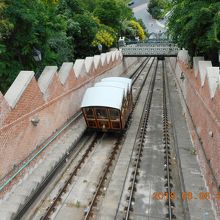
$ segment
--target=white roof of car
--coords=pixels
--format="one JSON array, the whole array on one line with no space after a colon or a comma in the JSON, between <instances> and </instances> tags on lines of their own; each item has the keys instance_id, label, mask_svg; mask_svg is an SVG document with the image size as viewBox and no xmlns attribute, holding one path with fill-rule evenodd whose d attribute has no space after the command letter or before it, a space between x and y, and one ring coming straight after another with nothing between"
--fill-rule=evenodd
<instances>
[{"instance_id":1,"label":"white roof of car","mask_svg":"<svg viewBox=\"0 0 220 220\"><path fill-rule=\"evenodd\" d=\"M128 83L129 87L130 91L131 90L132 84L132 80L128 78L122 77L106 77L108 78L104 78L100 81L106 81L121 82Z\"/></svg>"},{"instance_id":2,"label":"white roof of car","mask_svg":"<svg viewBox=\"0 0 220 220\"><path fill-rule=\"evenodd\" d=\"M88 88L85 93L81 104L81 108L88 107L100 106L101 107L108 107L115 108L121 110L124 93L124 89L123 88L109 87L90 87L92 88Z\"/></svg>"},{"instance_id":3,"label":"white roof of car","mask_svg":"<svg viewBox=\"0 0 220 220\"><path fill-rule=\"evenodd\" d=\"M122 88L124 91L125 98L127 95L127 93L129 89L129 87L128 83L120 82L106 81L102 81L100 82L95 83L94 87L95 86L96 87L101 87L99 86L104 87L111 87Z\"/></svg>"}]
</instances>

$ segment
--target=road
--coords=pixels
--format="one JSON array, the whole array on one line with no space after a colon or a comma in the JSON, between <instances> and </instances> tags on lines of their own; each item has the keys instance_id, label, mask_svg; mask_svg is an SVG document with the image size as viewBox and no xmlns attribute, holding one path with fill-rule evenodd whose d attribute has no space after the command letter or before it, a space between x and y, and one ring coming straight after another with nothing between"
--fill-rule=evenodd
<instances>
[{"instance_id":1,"label":"road","mask_svg":"<svg viewBox=\"0 0 220 220\"><path fill-rule=\"evenodd\" d=\"M163 21L159 21L155 19L153 19L151 15L148 13L147 8L147 7L149 0L134 0L134 3L131 7L134 13L134 16L138 19L142 19L145 25L148 32L150 33L155 32L153 33L165 32L166 30L165 25L164 27Z\"/></svg>"}]
</instances>

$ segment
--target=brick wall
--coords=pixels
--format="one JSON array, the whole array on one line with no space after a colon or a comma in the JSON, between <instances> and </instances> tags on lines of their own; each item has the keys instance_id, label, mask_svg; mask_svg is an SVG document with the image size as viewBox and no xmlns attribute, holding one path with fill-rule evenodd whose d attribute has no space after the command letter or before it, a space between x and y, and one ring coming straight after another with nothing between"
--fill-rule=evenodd
<instances>
[{"instance_id":1,"label":"brick wall","mask_svg":"<svg viewBox=\"0 0 220 220\"><path fill-rule=\"evenodd\" d=\"M0 91L0 127L2 127L5 119L10 111L10 107L9 106L4 98L4 97Z\"/></svg>"},{"instance_id":2,"label":"brick wall","mask_svg":"<svg viewBox=\"0 0 220 220\"><path fill-rule=\"evenodd\" d=\"M19 163L41 144L69 119L72 115L78 111L80 106L81 100L86 88L92 85L98 79L108 75L117 76L125 71L133 64L137 62L137 58L130 58L122 59L122 55L120 51L113 51L97 56L78 60L74 63L64 63L59 71L53 66L46 66L38 81L35 80L33 71L21 71L17 78L4 96L0 92L0 179L4 177L7 173L13 169L14 165ZM38 125L34 126L31 121L33 119L39 119Z\"/></svg>"},{"instance_id":3,"label":"brick wall","mask_svg":"<svg viewBox=\"0 0 220 220\"><path fill-rule=\"evenodd\" d=\"M204 58L200 57L193 57L193 68L191 69L188 64L188 56L187 51L180 51L177 60L177 62L173 60L172 64L175 69L175 73L185 99L193 124L189 123L191 134L198 156L201 168L209 191L214 197L213 201L215 205L217 213L220 217L220 161L219 163L220 157L220 82L219 67L212 67L210 61L204 61ZM216 198L218 193L219 199Z\"/></svg>"}]
</instances>

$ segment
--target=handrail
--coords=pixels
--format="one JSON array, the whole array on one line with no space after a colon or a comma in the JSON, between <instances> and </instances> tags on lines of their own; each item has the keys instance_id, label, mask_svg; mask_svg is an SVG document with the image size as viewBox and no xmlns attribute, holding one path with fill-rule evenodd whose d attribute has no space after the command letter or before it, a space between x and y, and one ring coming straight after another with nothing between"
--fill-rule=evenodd
<instances>
[{"instance_id":1,"label":"handrail","mask_svg":"<svg viewBox=\"0 0 220 220\"><path fill-rule=\"evenodd\" d=\"M67 123L64 127L53 136L41 149L35 154L26 162L19 168L17 172L16 172L9 178L0 186L0 193L17 175L25 168L35 159L39 156L41 152L45 150L49 145L51 143L63 132L61 131L64 131L68 126L82 115L82 112L78 112L76 113L71 117L74 117L71 121Z\"/></svg>"}]
</instances>

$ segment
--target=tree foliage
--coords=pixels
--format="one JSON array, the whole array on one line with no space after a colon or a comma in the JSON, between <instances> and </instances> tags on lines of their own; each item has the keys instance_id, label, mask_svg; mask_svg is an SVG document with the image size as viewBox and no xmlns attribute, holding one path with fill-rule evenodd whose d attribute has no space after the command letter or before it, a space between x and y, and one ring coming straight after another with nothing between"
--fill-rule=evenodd
<instances>
[{"instance_id":1,"label":"tree foliage","mask_svg":"<svg viewBox=\"0 0 220 220\"><path fill-rule=\"evenodd\" d=\"M126 21L125 20L122 24L121 30L122 34L122 36L124 36L128 39L133 39L134 41L135 37L139 37L140 40L144 40L147 36L147 33L145 33L144 27L142 27L141 23L136 21L133 18L132 20Z\"/></svg>"},{"instance_id":2,"label":"tree foliage","mask_svg":"<svg viewBox=\"0 0 220 220\"><path fill-rule=\"evenodd\" d=\"M75 57L78 57L85 58L86 56L94 54L93 52L93 48L92 43L95 37L98 30L98 25L95 19L89 14L83 14L81 15L77 15L74 20L78 23L80 28L78 32L73 32L72 35L74 39L75 45Z\"/></svg>"},{"instance_id":3,"label":"tree foliage","mask_svg":"<svg viewBox=\"0 0 220 220\"><path fill-rule=\"evenodd\" d=\"M135 35L139 37L141 39L139 40L144 40L145 36L144 31L140 24L136 21L135 20L131 20L130 22L130 26L135 30Z\"/></svg>"},{"instance_id":4,"label":"tree foliage","mask_svg":"<svg viewBox=\"0 0 220 220\"><path fill-rule=\"evenodd\" d=\"M9 22L9 20L7 19L5 14L4 11L5 10L7 6L5 2L3 1L1 2L0 3L0 40L7 36L13 28L13 24Z\"/></svg>"},{"instance_id":5,"label":"tree foliage","mask_svg":"<svg viewBox=\"0 0 220 220\"><path fill-rule=\"evenodd\" d=\"M158 19L162 19L166 13L167 13L171 6L170 1L166 0L150 0L148 6L148 12L151 14L153 18Z\"/></svg>"},{"instance_id":6,"label":"tree foliage","mask_svg":"<svg viewBox=\"0 0 220 220\"><path fill-rule=\"evenodd\" d=\"M58 41L64 44L68 41L65 34L67 25L63 17L55 13L56 6L55 2L50 4L49 1L41 1L37 0L27 1L26 0L12 1L6 0L5 3L7 6L4 10L4 16L11 25L11 29L9 33L5 34L1 28L1 47L3 49L0 55L1 65L0 75L1 79L0 85L0 89L4 91L16 77L20 69L34 69L38 71L37 66L38 65L33 58L33 50L36 49L41 50L43 59L41 64L61 64L63 57L63 50L61 56L59 48L53 46L53 42ZM67 50L64 57L70 55L70 47L66 46Z\"/></svg>"},{"instance_id":7,"label":"tree foliage","mask_svg":"<svg viewBox=\"0 0 220 220\"><path fill-rule=\"evenodd\" d=\"M189 0L179 0L174 2L175 4L170 20L168 25L170 34L180 47L183 47L189 50L189 54L192 56L202 55L216 63L218 59L217 55L220 48L220 2L217 0L210 1L204 0L191 1Z\"/></svg>"},{"instance_id":8,"label":"tree foliage","mask_svg":"<svg viewBox=\"0 0 220 220\"><path fill-rule=\"evenodd\" d=\"M113 28L116 29L120 27L120 9L116 1L114 0L106 0L104 1L100 0L97 5L96 9L94 11L94 15L98 17L100 21L100 22Z\"/></svg>"},{"instance_id":9,"label":"tree foliage","mask_svg":"<svg viewBox=\"0 0 220 220\"><path fill-rule=\"evenodd\" d=\"M113 29L107 26L103 25L101 25L99 30L96 34L95 38L92 44L94 45L92 46L98 46L100 44L104 46L105 47L104 50L105 52L105 48L110 48L112 46L116 39L116 35Z\"/></svg>"},{"instance_id":10,"label":"tree foliage","mask_svg":"<svg viewBox=\"0 0 220 220\"><path fill-rule=\"evenodd\" d=\"M104 50L116 45L118 37L122 34L123 24L127 24L126 28L131 30L134 36L138 35L143 36L141 29L137 23L133 22L134 18L131 10L123 0L33 0L29 1L25 0L1 0L0 5L0 91L5 92L14 80L20 70L33 70L40 73L45 65L55 65L60 66L63 62L74 61L75 58L82 58L93 55L98 52L97 44L102 44ZM34 60L33 54L36 50L41 51L42 59L39 63Z\"/></svg>"}]
</instances>

